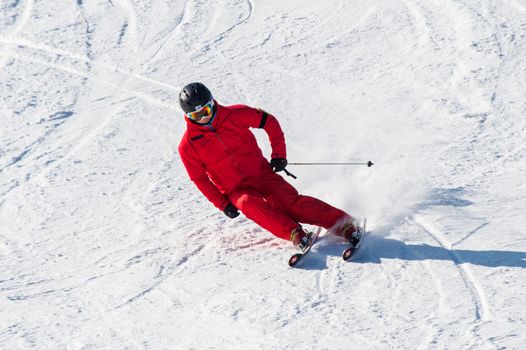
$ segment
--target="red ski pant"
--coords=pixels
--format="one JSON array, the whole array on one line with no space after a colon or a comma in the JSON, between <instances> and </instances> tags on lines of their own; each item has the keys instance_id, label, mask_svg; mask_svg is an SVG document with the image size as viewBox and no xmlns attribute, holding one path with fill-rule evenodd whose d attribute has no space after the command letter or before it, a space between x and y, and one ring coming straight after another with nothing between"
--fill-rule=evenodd
<instances>
[{"instance_id":1,"label":"red ski pant","mask_svg":"<svg viewBox=\"0 0 526 350\"><path fill-rule=\"evenodd\" d=\"M290 240L291 231L300 226L300 222L329 229L341 219L350 215L316 198L300 195L297 190L279 175L273 172L269 172L259 177L248 178L229 195L230 202L235 206L247 217L279 238Z\"/></svg>"}]
</instances>

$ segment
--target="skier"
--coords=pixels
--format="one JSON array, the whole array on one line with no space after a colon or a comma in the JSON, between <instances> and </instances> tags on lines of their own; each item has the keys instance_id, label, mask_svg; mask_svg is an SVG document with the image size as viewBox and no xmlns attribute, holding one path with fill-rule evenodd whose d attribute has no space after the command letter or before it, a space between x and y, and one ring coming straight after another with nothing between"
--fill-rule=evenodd
<instances>
[{"instance_id":1,"label":"skier","mask_svg":"<svg viewBox=\"0 0 526 350\"><path fill-rule=\"evenodd\" d=\"M239 214L239 210L247 217L279 238L292 241L294 245L303 251L312 243L311 234L304 231L300 223L315 225L328 229L330 233L343 237L352 243L359 239L353 218L348 214L318 199L302 195L277 173L284 170L287 165L285 138L279 123L275 117L261 109L242 105L225 106L218 103L204 84L196 82L185 86L179 94L179 103L185 114L187 128L179 145L180 156L190 178L209 201L230 218L236 218ZM272 150L270 164L263 155L254 135L248 128L262 128L268 135Z\"/></svg>"}]
</instances>

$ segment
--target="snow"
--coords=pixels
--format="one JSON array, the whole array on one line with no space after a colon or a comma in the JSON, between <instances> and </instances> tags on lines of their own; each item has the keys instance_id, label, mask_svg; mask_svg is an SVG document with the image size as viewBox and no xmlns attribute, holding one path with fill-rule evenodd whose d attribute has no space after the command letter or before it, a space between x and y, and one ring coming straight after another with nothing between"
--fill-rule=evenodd
<instances>
[{"instance_id":1,"label":"snow","mask_svg":"<svg viewBox=\"0 0 526 350\"><path fill-rule=\"evenodd\" d=\"M526 343L526 218L526 160L526 2L518 0L424 1L302 1L298 0L74 1L4 0L0 8L0 349L346 349L358 346L364 349L522 349ZM176 98L181 87L194 80L204 82L223 104L243 103L264 108L278 117L287 137L289 162L375 162L375 166L288 166L298 179L287 178L303 193L316 196L359 217L367 217L371 233L352 263L341 261L342 241L323 235L301 268L291 269L286 265L293 248L241 216L231 221L207 202L189 181L176 150L185 126ZM267 136L255 130L263 150L269 156Z\"/></svg>"}]
</instances>

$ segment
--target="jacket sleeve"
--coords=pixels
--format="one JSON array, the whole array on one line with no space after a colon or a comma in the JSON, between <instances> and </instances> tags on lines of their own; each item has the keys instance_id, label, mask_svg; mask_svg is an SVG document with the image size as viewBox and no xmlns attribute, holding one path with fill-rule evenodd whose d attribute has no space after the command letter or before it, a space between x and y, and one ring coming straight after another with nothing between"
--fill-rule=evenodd
<instances>
[{"instance_id":1,"label":"jacket sleeve","mask_svg":"<svg viewBox=\"0 0 526 350\"><path fill-rule=\"evenodd\" d=\"M242 121L244 125L248 127L264 129L267 134L268 135L272 150L271 158L286 158L286 144L284 134L278 121L274 116L259 108L253 108L245 106L246 110L242 114Z\"/></svg>"},{"instance_id":2,"label":"jacket sleeve","mask_svg":"<svg viewBox=\"0 0 526 350\"><path fill-rule=\"evenodd\" d=\"M211 203L220 210L223 211L229 202L228 198L218 190L218 189L209 178L204 167L191 147L183 147L180 144L179 149L179 154L189 176L196 186Z\"/></svg>"}]
</instances>

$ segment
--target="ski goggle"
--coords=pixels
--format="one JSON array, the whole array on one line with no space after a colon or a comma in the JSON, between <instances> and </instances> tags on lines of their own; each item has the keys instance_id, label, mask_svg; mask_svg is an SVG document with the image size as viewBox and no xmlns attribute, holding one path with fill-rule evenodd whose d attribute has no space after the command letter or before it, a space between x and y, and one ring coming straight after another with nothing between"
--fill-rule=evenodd
<instances>
[{"instance_id":1,"label":"ski goggle","mask_svg":"<svg viewBox=\"0 0 526 350\"><path fill-rule=\"evenodd\" d=\"M214 101L212 100L206 104L202 107L196 111L187 113L186 116L190 119L197 121L201 120L201 119L212 115L213 111L214 103Z\"/></svg>"}]
</instances>

